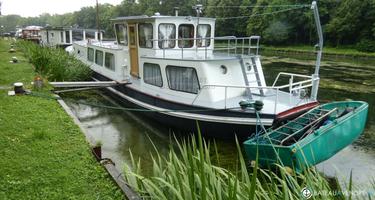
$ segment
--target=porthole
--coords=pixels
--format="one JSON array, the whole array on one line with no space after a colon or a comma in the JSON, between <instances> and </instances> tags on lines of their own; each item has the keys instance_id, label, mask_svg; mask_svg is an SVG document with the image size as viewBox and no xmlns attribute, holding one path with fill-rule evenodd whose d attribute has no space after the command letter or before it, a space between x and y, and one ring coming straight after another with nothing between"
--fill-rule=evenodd
<instances>
[{"instance_id":1,"label":"porthole","mask_svg":"<svg viewBox=\"0 0 375 200\"><path fill-rule=\"evenodd\" d=\"M222 71L223 74L226 74L227 72L228 71L226 66L225 65L221 65L220 67Z\"/></svg>"},{"instance_id":2,"label":"porthole","mask_svg":"<svg viewBox=\"0 0 375 200\"><path fill-rule=\"evenodd\" d=\"M247 71L251 71L252 69L252 68L251 64L247 62L246 65L245 63L246 69Z\"/></svg>"}]
</instances>

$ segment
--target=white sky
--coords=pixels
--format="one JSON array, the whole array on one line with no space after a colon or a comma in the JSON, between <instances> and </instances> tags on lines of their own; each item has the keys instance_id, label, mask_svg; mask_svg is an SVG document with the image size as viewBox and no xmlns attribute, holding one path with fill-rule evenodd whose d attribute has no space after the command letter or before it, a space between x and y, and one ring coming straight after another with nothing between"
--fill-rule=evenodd
<instances>
[{"instance_id":1,"label":"white sky","mask_svg":"<svg viewBox=\"0 0 375 200\"><path fill-rule=\"evenodd\" d=\"M81 7L90 6L96 6L96 0L0 0L2 2L1 9L3 15L16 14L23 16L23 17L38 16L43 13L58 14L62 14L66 13L80 10ZM114 5L120 4L123 0L98 0L100 4L107 3Z\"/></svg>"}]
</instances>

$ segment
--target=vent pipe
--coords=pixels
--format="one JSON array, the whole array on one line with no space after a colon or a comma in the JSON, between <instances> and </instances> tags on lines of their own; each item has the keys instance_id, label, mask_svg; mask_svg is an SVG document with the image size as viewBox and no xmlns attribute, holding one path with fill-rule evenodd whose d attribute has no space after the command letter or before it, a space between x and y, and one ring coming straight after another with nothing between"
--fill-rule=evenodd
<instances>
[{"instance_id":1,"label":"vent pipe","mask_svg":"<svg viewBox=\"0 0 375 200\"><path fill-rule=\"evenodd\" d=\"M178 14L179 10L179 7L174 7L175 15L175 16L179 16L179 12Z\"/></svg>"}]
</instances>

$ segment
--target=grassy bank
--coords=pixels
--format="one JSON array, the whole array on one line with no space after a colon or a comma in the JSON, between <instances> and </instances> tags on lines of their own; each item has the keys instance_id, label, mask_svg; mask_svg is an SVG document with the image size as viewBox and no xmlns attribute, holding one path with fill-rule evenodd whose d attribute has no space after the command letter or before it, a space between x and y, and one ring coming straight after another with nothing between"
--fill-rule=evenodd
<instances>
[{"instance_id":1,"label":"grassy bank","mask_svg":"<svg viewBox=\"0 0 375 200\"><path fill-rule=\"evenodd\" d=\"M22 81L28 88L34 76L33 68L20 52L13 54L8 53L9 41L0 40L0 146L2 157L0 161L0 199L122 199L122 194L111 180L105 171L95 160L92 155L83 135L67 114L63 110L56 101L29 96L21 96L7 97L7 91L13 82ZM16 64L9 63L12 56L17 56L21 62Z\"/></svg>"},{"instance_id":2,"label":"grassy bank","mask_svg":"<svg viewBox=\"0 0 375 200\"><path fill-rule=\"evenodd\" d=\"M375 53L371 53L363 52L357 50L353 47L354 48L347 46L349 47L334 48L336 47L326 47L326 45L323 49L323 54L326 56L332 56L353 57L364 57L375 58ZM310 54L314 53L314 49L313 46L304 45L292 46L282 46L284 47L272 46L262 45L262 49L265 51L278 51L288 53Z\"/></svg>"}]
</instances>

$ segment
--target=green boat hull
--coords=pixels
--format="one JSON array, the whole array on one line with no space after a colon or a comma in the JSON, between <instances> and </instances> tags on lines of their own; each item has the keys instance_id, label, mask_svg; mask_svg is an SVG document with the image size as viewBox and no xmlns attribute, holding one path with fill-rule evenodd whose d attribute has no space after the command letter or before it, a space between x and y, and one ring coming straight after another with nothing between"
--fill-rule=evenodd
<instances>
[{"instance_id":1,"label":"green boat hull","mask_svg":"<svg viewBox=\"0 0 375 200\"><path fill-rule=\"evenodd\" d=\"M328 159L357 139L364 130L366 122L368 110L368 105L366 102L356 101L349 101L345 102L334 102L322 105L308 112L314 112L315 109L326 109L331 110L335 108L338 109L352 108L353 110L346 114L333 120L328 124L319 127L302 139L290 145L273 144L270 139L264 136L260 138L252 138L244 142L244 148L247 156L250 161L254 161L257 160L258 164L263 167L272 167L275 163L290 167L297 171L302 171L304 168L313 166L323 161Z\"/></svg>"}]
</instances>

